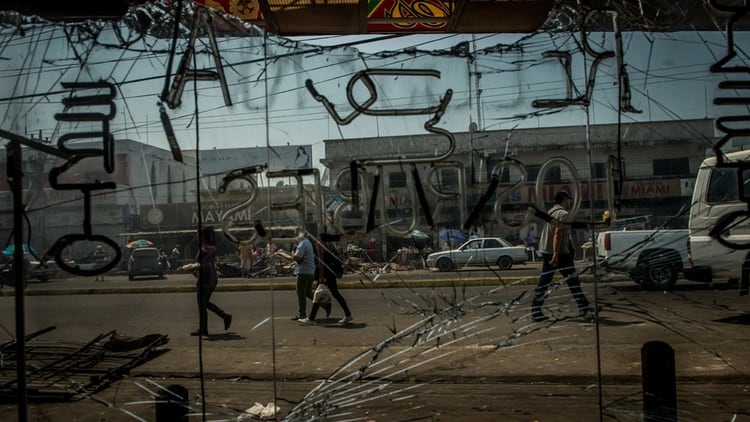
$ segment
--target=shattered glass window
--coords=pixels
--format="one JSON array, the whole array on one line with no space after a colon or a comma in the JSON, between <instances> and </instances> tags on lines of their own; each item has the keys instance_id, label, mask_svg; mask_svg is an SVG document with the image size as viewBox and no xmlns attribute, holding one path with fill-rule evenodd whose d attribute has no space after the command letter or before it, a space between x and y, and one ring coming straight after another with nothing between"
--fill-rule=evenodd
<instances>
[{"instance_id":1,"label":"shattered glass window","mask_svg":"<svg viewBox=\"0 0 750 422\"><path fill-rule=\"evenodd\" d=\"M288 38L253 25L262 9L251 2L215 2L214 8L188 2L139 2L120 19L61 22L0 10L0 327L0 392L5 420L185 420L386 421L748 421L748 323L750 202L740 197L737 174L747 174L747 33L731 26L746 8L702 1L694 7L710 15L710 31L658 26L652 4L603 10L557 2L536 32L516 34L371 35L354 41L340 36ZM664 5L657 15L689 16L687 7ZM292 14L295 5L272 5Z\"/></svg>"}]
</instances>

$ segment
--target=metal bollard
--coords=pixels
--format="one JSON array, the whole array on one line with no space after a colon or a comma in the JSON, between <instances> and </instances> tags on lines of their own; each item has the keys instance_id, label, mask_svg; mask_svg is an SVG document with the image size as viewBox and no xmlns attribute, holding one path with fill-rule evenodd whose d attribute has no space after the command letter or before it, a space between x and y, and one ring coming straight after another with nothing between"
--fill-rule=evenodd
<instances>
[{"instance_id":1,"label":"metal bollard","mask_svg":"<svg viewBox=\"0 0 750 422\"><path fill-rule=\"evenodd\" d=\"M669 344L659 341L651 341L644 344L641 350L642 366L643 408L643 422L677 422L677 402L674 351Z\"/></svg>"},{"instance_id":2,"label":"metal bollard","mask_svg":"<svg viewBox=\"0 0 750 422\"><path fill-rule=\"evenodd\" d=\"M171 385L166 388L170 392L165 392L157 398L155 418L155 422L188 422L188 389L180 385Z\"/></svg>"}]
</instances>

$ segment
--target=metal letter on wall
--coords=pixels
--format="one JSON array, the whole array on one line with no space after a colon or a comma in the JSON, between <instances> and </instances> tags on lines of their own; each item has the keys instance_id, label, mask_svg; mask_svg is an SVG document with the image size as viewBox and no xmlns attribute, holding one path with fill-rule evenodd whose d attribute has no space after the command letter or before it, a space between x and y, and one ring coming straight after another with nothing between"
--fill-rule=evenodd
<instances>
[{"instance_id":1,"label":"metal letter on wall","mask_svg":"<svg viewBox=\"0 0 750 422\"><path fill-rule=\"evenodd\" d=\"M398 204L394 207L389 207L389 198L386 194L391 188L386 189L385 181L381 180L376 188L379 189L378 195L380 199L376 208L380 209L383 221L381 227L388 233L395 236L402 237L406 236L417 228L419 221L419 203L416 186L420 182L418 172L414 166L409 169L412 171L404 171L399 165L398 170L404 173L406 181L406 191L408 195L408 200L401 204ZM365 228L368 232L374 229L374 225L375 210L373 209L368 217L368 222ZM393 220L389 220L388 212L389 208L399 212L394 214ZM377 166L376 174L385 174L381 165ZM400 226L406 226L406 229L399 229Z\"/></svg>"},{"instance_id":2,"label":"metal letter on wall","mask_svg":"<svg viewBox=\"0 0 750 422\"><path fill-rule=\"evenodd\" d=\"M492 179L501 180L501 176L504 170L510 172L510 168L516 168L520 175L519 179L511 186L502 190L496 200L494 207L494 213L496 220L502 228L518 228L527 224L528 216L527 214L521 222L513 222L506 219L503 213L502 206L506 199L510 197L513 193L521 190L525 184L528 177L528 173L525 167L517 160L506 158L495 165L492 171ZM537 189L538 198L541 196Z\"/></svg>"},{"instance_id":3,"label":"metal letter on wall","mask_svg":"<svg viewBox=\"0 0 750 422\"><path fill-rule=\"evenodd\" d=\"M624 112L641 113L630 104L632 96L629 84L629 79L624 61L624 54L622 44L622 35L619 29L617 12L613 10L600 10L594 9L586 14L581 27L581 43L585 53L594 58L588 73L588 78L585 91L581 96L573 99L572 94L574 86L571 67L571 54L566 51L547 51L542 53L542 57L556 58L560 60L565 75L566 91L566 98L560 99L541 99L532 101L532 108L553 108L566 107L572 105L589 106L592 98L598 67L606 59L615 58L617 62L617 75L620 91L620 110ZM593 16L599 14L609 15L612 20L613 31L615 38L615 51L605 51L597 52L591 46L588 39L586 25Z\"/></svg>"},{"instance_id":4,"label":"metal letter on wall","mask_svg":"<svg viewBox=\"0 0 750 422\"><path fill-rule=\"evenodd\" d=\"M405 158L401 157L377 159L355 158L349 170L351 185L351 195L340 194L344 200L333 213L335 227L343 233L352 233L339 218L343 218L343 212L349 208L353 217L362 219L364 223L363 234L372 231L375 226L375 218L379 209L383 216L382 227L391 234L403 236L414 230L417 226L419 213L416 207L417 203L429 226L434 229L434 218L416 164L428 164L435 165L448 159L455 151L455 139L449 131L436 127L452 97L452 90L448 89L437 105L431 107L398 109L371 107L377 102L378 94L372 76L415 76L440 77L440 72L432 70L372 69L356 72L347 85L347 99L353 110L350 114L344 117L338 114L333 104L316 90L311 80L306 80L306 86L315 100L322 103L336 123L343 125L350 124L358 115L381 116L403 116L429 114L434 116L424 123L425 131L445 137L448 141L447 148L439 154L423 157ZM396 221L385 221L387 217L387 202L382 184L383 166L402 166L409 169L408 178L412 220L408 223L406 231L395 227ZM359 173L363 171L366 175L369 168L373 174L373 183L367 195L361 196L359 191L360 181ZM354 97L354 85L360 81L370 95L361 103ZM435 197L446 199L447 197L433 189L427 189ZM337 175L337 187L347 171L344 170Z\"/></svg>"},{"instance_id":5,"label":"metal letter on wall","mask_svg":"<svg viewBox=\"0 0 750 422\"><path fill-rule=\"evenodd\" d=\"M428 192L433 201L434 206L432 212L432 222L437 221L442 211L442 209L446 203L455 203L458 209L458 213L457 217L459 222L464 221L466 217L466 191L465 189L466 185L464 168L462 162L446 161L445 162L437 163L431 166L426 176ZM448 191L449 185L444 189L438 189L432 181L442 170L455 171L457 178L457 184L452 191Z\"/></svg>"},{"instance_id":6,"label":"metal letter on wall","mask_svg":"<svg viewBox=\"0 0 750 422\"><path fill-rule=\"evenodd\" d=\"M563 157L552 157L543 163L539 170L535 185L535 204L530 204L524 217L519 221L510 221L504 214L503 205L515 192L519 192L526 184L528 173L523 163L513 159L507 158L495 165L492 171L491 183L476 205L463 225L464 231L477 223L482 210L494 196L500 184L503 172L510 168L515 168L521 176L512 185L501 190L494 203L494 220L502 227L512 231L529 223L531 217L539 218L545 221L551 221L555 224L566 224L574 228L599 228L606 227L610 222L584 222L580 221L568 222L553 221L552 217L547 214L545 203L545 191L549 196L549 189L545 189L545 175L552 168L556 166L560 167L560 173L564 168L569 174L569 179L567 184L571 187L569 193L573 196L574 201L569 214L575 216L582 202L582 185L576 168L571 161ZM608 189L607 196L607 203L611 210L612 204L612 194ZM593 203L593 192L589 192L589 201ZM608 175L608 183L611 183L611 175Z\"/></svg>"},{"instance_id":7,"label":"metal letter on wall","mask_svg":"<svg viewBox=\"0 0 750 422\"><path fill-rule=\"evenodd\" d=\"M191 80L206 80L213 81L218 80L220 84L224 101L226 106L231 106L232 102L227 85L220 54L214 31L210 12L200 7L195 15L193 28L189 42L179 64L178 68L173 80L166 102L171 109L175 109L181 105L182 96L186 83ZM201 30L207 33L211 48L211 53L213 57L216 71L192 69L190 68L194 53L196 55L195 47L196 37Z\"/></svg>"},{"instance_id":8,"label":"metal letter on wall","mask_svg":"<svg viewBox=\"0 0 750 422\"><path fill-rule=\"evenodd\" d=\"M733 211L725 214L719 218L709 233L716 241L728 248L742 250L750 249L750 243L738 243L726 237L732 230L737 231L739 227L744 226L750 217L750 192L746 191L745 177L750 170L750 161L740 161L728 162L724 154L724 146L731 146L731 141L736 138L745 138L750 136L750 117L747 113L747 108L750 104L750 98L747 94L750 87L746 77L750 72L750 67L742 64L743 60L738 60L739 64L734 66L728 64L737 57L734 42L735 23L750 12L750 6L747 2L724 4L716 0L709 0L710 5L718 11L731 14L726 23L726 33L727 47L726 54L709 68L712 73L723 73L727 79L719 83L720 92L745 93L741 96L722 96L714 98L713 103L718 106L741 107L745 113L728 116L722 116L715 119L715 129L725 134L712 146L716 160L716 167L729 168L735 170L738 199L746 204L746 209ZM748 288L747 270L743 267L743 277L741 289L741 294L747 294ZM736 74L743 77L729 77Z\"/></svg>"},{"instance_id":9,"label":"metal letter on wall","mask_svg":"<svg viewBox=\"0 0 750 422\"><path fill-rule=\"evenodd\" d=\"M729 75L736 74L743 75L743 77L719 82L719 90L734 92L750 89L746 77L750 72L750 67L744 65L728 66L728 63L738 56L734 44L734 23L741 17L750 12L750 5L736 6L723 5L715 0L710 0L710 5L717 10L727 13L732 13L731 17L727 19L726 30L727 47L726 54L709 68L712 73L725 73L727 79L731 79ZM717 117L715 121L716 130L726 134L712 146L717 160L716 167L736 167L736 163L732 164L725 163L724 156L722 148L730 142L733 138L750 136L750 117L747 113L738 115ZM740 97L714 97L713 104L720 106L750 106L750 97L746 96ZM744 123L746 127L740 127Z\"/></svg>"},{"instance_id":10,"label":"metal letter on wall","mask_svg":"<svg viewBox=\"0 0 750 422\"><path fill-rule=\"evenodd\" d=\"M113 240L103 235L93 234L92 227L91 194L96 190L109 190L117 188L115 182L85 181L77 183L61 183L58 179L84 158L101 157L103 167L107 173L113 173L115 168L114 151L114 136L110 133L109 122L116 115L116 107L113 101L116 95L115 86L107 81L91 82L62 83L63 87L71 90L72 95L82 91L93 91L97 94L82 96L72 96L63 100L66 112L55 114L55 119L62 122L99 123L102 129L96 131L69 133L61 136L58 141L58 149L73 156L60 166L53 168L49 175L49 183L52 188L60 190L81 190L84 200L83 233L69 234L59 238L46 254L54 255L56 263L63 269L73 274L86 276L101 274L115 267L119 262L121 255L120 246ZM83 269L77 266L71 266L62 259L62 250L78 241L86 241L106 243L116 255L102 266L91 269ZM70 141L80 139L93 139L101 142L101 148L78 148L67 145ZM101 113L99 109L104 109L107 113ZM75 111L83 107L83 111Z\"/></svg>"},{"instance_id":11,"label":"metal letter on wall","mask_svg":"<svg viewBox=\"0 0 750 422\"><path fill-rule=\"evenodd\" d=\"M293 178L296 182L295 186L296 194L290 201L272 201L270 204L270 211L294 211L297 215L292 219L296 222L297 228L297 234L308 232L306 225L307 218L308 200L312 203L313 209L313 222L315 226L315 233L320 234L323 222L322 215L322 198L320 188L320 175L318 170L314 168L309 169L285 170L266 173L266 177L270 180L274 178ZM306 198L302 176L314 176L313 198ZM288 241L290 242L295 241L295 237L289 238L274 238L274 240Z\"/></svg>"},{"instance_id":12,"label":"metal letter on wall","mask_svg":"<svg viewBox=\"0 0 750 422\"><path fill-rule=\"evenodd\" d=\"M363 212L366 200L371 197L369 190L370 188L367 182L367 173L362 171L358 171L352 174L351 168L344 168L338 172L334 180L333 188L335 193L341 198L341 202L337 204L332 213L332 224L336 232L350 234L366 234L366 216ZM355 189L342 189L341 187L346 180L349 180L350 184L355 184L363 187ZM353 180L356 176L357 180Z\"/></svg>"},{"instance_id":13,"label":"metal letter on wall","mask_svg":"<svg viewBox=\"0 0 750 422\"><path fill-rule=\"evenodd\" d=\"M562 168L566 168L570 174L572 189L569 193L573 196L573 203L568 211L571 216L575 216L581 204L581 183L575 166L569 159L562 157L553 157L544 162L539 170L536 181L536 190L537 194L536 201L536 205L539 210L545 210L544 199L542 195L544 184L545 176L549 169L556 165Z\"/></svg>"},{"instance_id":14,"label":"metal letter on wall","mask_svg":"<svg viewBox=\"0 0 750 422\"><path fill-rule=\"evenodd\" d=\"M231 207L222 214L221 221L223 234L232 242L239 245L251 245L261 237L266 235L259 220L255 222L255 230L250 238L242 240L233 235L230 230L233 217L235 213L245 209L249 209L256 199L258 191L257 184L254 176L264 170L267 166L263 165L261 166L255 166L234 170L230 172L224 177L218 190L220 194L225 194L230 184L238 180L245 180L249 185L247 192L247 198L239 203Z\"/></svg>"}]
</instances>

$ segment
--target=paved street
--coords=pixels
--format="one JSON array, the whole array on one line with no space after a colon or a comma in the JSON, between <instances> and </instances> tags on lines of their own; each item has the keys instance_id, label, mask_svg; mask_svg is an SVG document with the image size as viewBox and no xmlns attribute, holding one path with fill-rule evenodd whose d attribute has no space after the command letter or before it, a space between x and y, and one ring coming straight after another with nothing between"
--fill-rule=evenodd
<instances>
[{"instance_id":1,"label":"paved street","mask_svg":"<svg viewBox=\"0 0 750 422\"><path fill-rule=\"evenodd\" d=\"M195 282L184 274L164 280L127 281L115 276L102 283L81 279L30 285L26 299L27 333L53 325L57 328L39 340L85 342L109 330L136 337L158 332L169 336L164 353L131 371L130 376L88 399L72 403L29 405L31 420L137 420L154 420L153 385L179 384L188 387L193 410L199 411L199 354L203 361L208 420L232 420L256 402L267 403L276 397L281 417L293 412L292 420L309 420L314 415L325 415L327 420L404 421L408 420L555 421L640 420L642 407L641 346L654 339L668 343L675 351L679 420L747 420L750 361L748 298L739 296L735 288L681 282L674 292L643 292L630 282L583 283L589 299L599 296L599 324L575 318L575 307L565 284L552 291L544 306L552 320L537 324L527 318L529 296L535 277L534 268L518 269L518 276L467 287L474 272L452 273L456 288L444 287L440 279L412 274L368 282L349 275L342 290L355 316L354 324L343 326L334 323L342 314L336 304L330 319L321 311L322 324L307 327L289 319L295 308L294 292L288 289L294 279L222 280L225 290L216 293L213 301L235 316L231 328L225 333L219 319L209 314L211 336L200 342L188 334L196 325L195 298L189 287ZM0 298L0 321L9 338L13 330L13 297ZM3 407L4 416L16 414L12 404ZM162 288L149 293L139 290L145 286Z\"/></svg>"}]
</instances>

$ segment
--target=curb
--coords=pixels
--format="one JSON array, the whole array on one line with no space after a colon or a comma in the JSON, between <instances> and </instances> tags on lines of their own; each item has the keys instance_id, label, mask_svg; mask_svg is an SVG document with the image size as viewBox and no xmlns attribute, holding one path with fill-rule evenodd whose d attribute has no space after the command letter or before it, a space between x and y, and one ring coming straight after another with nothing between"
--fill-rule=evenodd
<instances>
[{"instance_id":1,"label":"curb","mask_svg":"<svg viewBox=\"0 0 750 422\"><path fill-rule=\"evenodd\" d=\"M341 281L337 283L339 289L382 289L405 288L456 287L493 286L523 282L525 278L503 279L503 283L498 283L497 279L433 280L383 281L368 282L363 280L357 281ZM176 286L144 286L122 287L63 288L43 289L26 289L24 296L54 296L77 295L114 294L172 293L195 293L195 285L178 285ZM283 282L284 283L226 284L219 284L216 289L217 292L247 292L277 290L294 290L296 287L295 283ZM0 290L0 297L10 297L15 296L15 290Z\"/></svg>"},{"instance_id":2,"label":"curb","mask_svg":"<svg viewBox=\"0 0 750 422\"><path fill-rule=\"evenodd\" d=\"M442 279L389 280L377 281L354 280L340 281L336 285L341 289L366 289L399 288L467 287L495 286L513 284L536 284L536 276L532 277L480 278ZM31 289L26 290L24 296L84 295L103 294L135 294L158 293L195 293L195 285L190 285L150 286L112 287ZM285 281L278 283L255 283L251 284L221 283L217 287L216 292L236 292L282 290L295 290L296 286L294 282ZM0 297L10 297L15 296L15 289L0 290Z\"/></svg>"}]
</instances>

